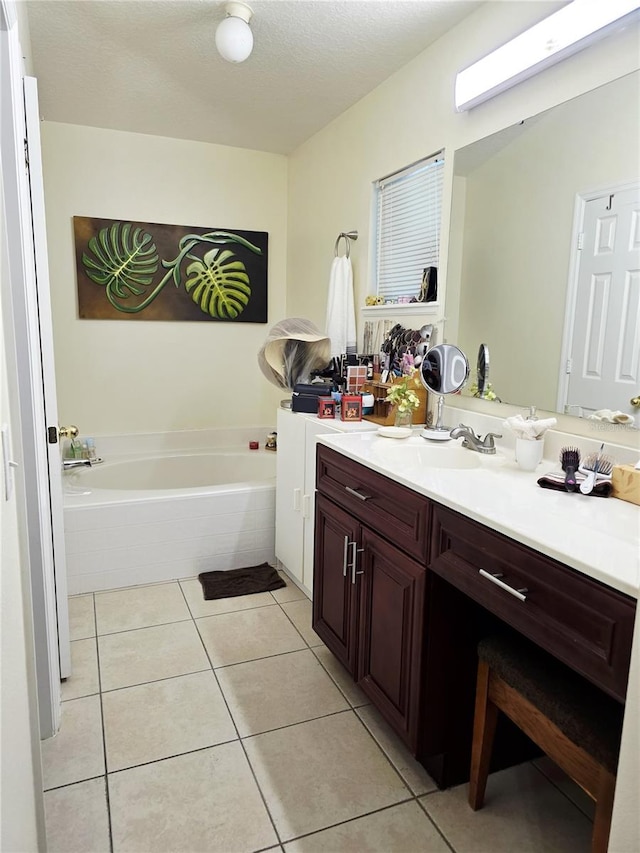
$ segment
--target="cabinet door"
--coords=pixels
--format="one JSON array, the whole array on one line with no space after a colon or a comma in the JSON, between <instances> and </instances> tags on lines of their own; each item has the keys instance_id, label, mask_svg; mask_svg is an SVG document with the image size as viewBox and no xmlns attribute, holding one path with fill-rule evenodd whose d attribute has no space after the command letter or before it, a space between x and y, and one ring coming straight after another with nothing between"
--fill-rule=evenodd
<instances>
[{"instance_id":1,"label":"cabinet door","mask_svg":"<svg viewBox=\"0 0 640 853\"><path fill-rule=\"evenodd\" d=\"M318 496L316 503L316 523L313 610L313 628L335 655L351 673L355 674L357 659L357 585L352 582L351 563L359 535L359 525L349 515L322 496Z\"/></svg>"},{"instance_id":2,"label":"cabinet door","mask_svg":"<svg viewBox=\"0 0 640 853\"><path fill-rule=\"evenodd\" d=\"M363 527L361 553L357 568L363 573L357 577L360 588L358 683L396 731L415 752L417 746L418 724L420 701L425 592L425 569L368 529Z\"/></svg>"},{"instance_id":3,"label":"cabinet door","mask_svg":"<svg viewBox=\"0 0 640 853\"><path fill-rule=\"evenodd\" d=\"M278 447L277 456L275 555L298 581L303 582L303 550L304 520L302 511L304 490L305 419L296 413L280 409L277 415Z\"/></svg>"}]
</instances>

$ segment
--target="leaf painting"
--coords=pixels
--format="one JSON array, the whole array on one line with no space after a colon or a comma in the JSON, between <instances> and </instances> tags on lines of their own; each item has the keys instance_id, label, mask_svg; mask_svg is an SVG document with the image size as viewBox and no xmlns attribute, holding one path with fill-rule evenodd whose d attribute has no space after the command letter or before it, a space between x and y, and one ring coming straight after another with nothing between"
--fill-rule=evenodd
<instances>
[{"instance_id":1,"label":"leaf painting","mask_svg":"<svg viewBox=\"0 0 640 853\"><path fill-rule=\"evenodd\" d=\"M267 323L267 234L263 232L232 231L225 229L207 229L74 217L80 318L109 319L192 319Z\"/></svg>"}]
</instances>

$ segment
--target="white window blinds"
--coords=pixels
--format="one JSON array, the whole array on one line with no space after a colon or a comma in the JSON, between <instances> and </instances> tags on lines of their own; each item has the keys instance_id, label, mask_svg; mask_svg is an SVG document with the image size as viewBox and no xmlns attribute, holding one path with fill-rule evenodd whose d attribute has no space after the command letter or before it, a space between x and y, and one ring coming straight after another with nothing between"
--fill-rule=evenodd
<instances>
[{"instance_id":1,"label":"white window blinds","mask_svg":"<svg viewBox=\"0 0 640 853\"><path fill-rule=\"evenodd\" d=\"M437 268L439 259L441 210L444 161L444 151L376 182L377 212L377 294L387 301L396 301L402 297L419 296L424 269L432 266Z\"/></svg>"}]
</instances>

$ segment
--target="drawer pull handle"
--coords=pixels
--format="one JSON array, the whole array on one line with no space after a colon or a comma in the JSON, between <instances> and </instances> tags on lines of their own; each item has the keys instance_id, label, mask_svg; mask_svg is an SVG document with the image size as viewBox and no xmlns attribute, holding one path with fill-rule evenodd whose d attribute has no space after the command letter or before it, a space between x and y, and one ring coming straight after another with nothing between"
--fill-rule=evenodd
<instances>
[{"instance_id":1,"label":"drawer pull handle","mask_svg":"<svg viewBox=\"0 0 640 853\"><path fill-rule=\"evenodd\" d=\"M501 581L502 573L491 574L480 568L479 574L520 600L521 601L526 601L526 597L525 593L528 593L528 588L523 588L518 590Z\"/></svg>"},{"instance_id":2,"label":"drawer pull handle","mask_svg":"<svg viewBox=\"0 0 640 853\"><path fill-rule=\"evenodd\" d=\"M344 540L343 566L343 577L347 577L348 563L348 557L349 539L348 535L345 535Z\"/></svg>"},{"instance_id":3,"label":"drawer pull handle","mask_svg":"<svg viewBox=\"0 0 640 853\"><path fill-rule=\"evenodd\" d=\"M362 501L368 501L372 496L363 494L352 488L347 486L345 486L346 491L352 495L356 497Z\"/></svg>"},{"instance_id":4,"label":"drawer pull handle","mask_svg":"<svg viewBox=\"0 0 640 853\"><path fill-rule=\"evenodd\" d=\"M364 550L364 548L357 548L357 541L350 542L352 549L351 576L351 581L354 586L356 583L356 576L359 575L364 574L364 570L357 571L357 553L362 553Z\"/></svg>"}]
</instances>

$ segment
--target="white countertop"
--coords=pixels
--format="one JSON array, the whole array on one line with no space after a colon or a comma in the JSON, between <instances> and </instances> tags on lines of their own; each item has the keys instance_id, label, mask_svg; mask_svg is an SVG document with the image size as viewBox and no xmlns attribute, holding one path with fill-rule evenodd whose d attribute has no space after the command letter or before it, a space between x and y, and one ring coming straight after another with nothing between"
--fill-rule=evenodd
<instances>
[{"instance_id":1,"label":"white countertop","mask_svg":"<svg viewBox=\"0 0 640 853\"><path fill-rule=\"evenodd\" d=\"M544 489L536 484L540 476L558 468L558 463L544 460L534 472L523 471L516 465L511 449L499 449L495 457L464 450L477 458L478 467L462 470L411 464L401 458L405 452L392 447L402 445L434 448L430 453L447 453L453 446L458 453L460 442L447 442L441 447L416 435L402 440L384 438L373 432L319 436L318 441L377 472L569 566L620 591L637 598L640 584L640 507L614 498L604 498Z\"/></svg>"}]
</instances>

